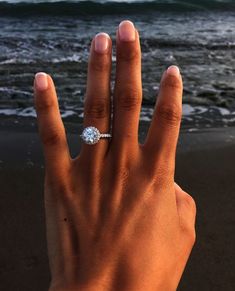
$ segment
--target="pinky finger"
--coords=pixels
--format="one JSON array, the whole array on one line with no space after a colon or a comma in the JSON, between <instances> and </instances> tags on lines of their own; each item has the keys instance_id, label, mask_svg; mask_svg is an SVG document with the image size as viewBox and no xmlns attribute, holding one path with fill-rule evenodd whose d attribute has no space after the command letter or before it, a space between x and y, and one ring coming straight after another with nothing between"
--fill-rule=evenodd
<instances>
[{"instance_id":1,"label":"pinky finger","mask_svg":"<svg viewBox=\"0 0 235 291\"><path fill-rule=\"evenodd\" d=\"M46 165L48 172L53 171L52 173L58 173L64 169L68 168L70 161L70 157L64 126L60 114L58 102L56 93L53 81L51 77L45 73L40 72L35 75L34 84L34 98L35 108L37 113L37 117L39 133L41 141L42 142Z\"/></svg>"}]
</instances>

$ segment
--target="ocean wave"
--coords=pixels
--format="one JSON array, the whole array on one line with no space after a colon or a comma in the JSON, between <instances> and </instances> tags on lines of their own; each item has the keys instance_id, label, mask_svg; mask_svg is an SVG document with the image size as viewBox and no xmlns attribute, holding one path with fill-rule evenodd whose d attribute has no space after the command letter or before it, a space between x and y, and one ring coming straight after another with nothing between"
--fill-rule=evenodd
<instances>
[{"instance_id":1,"label":"ocean wave","mask_svg":"<svg viewBox=\"0 0 235 291\"><path fill-rule=\"evenodd\" d=\"M36 64L38 63L38 59L25 59L22 57L20 58L11 58L1 61L0 60L0 65L17 64ZM55 58L50 59L50 63L56 64L61 63L77 63L81 62L81 56L76 54L73 55L65 57L61 57Z\"/></svg>"},{"instance_id":2,"label":"ocean wave","mask_svg":"<svg viewBox=\"0 0 235 291\"><path fill-rule=\"evenodd\" d=\"M5 59L7 60L0 61L0 65L15 64L32 64L36 62L34 60L26 59L11 58L9 59Z\"/></svg>"},{"instance_id":3,"label":"ocean wave","mask_svg":"<svg viewBox=\"0 0 235 291\"><path fill-rule=\"evenodd\" d=\"M53 63L58 63L73 62L81 62L81 56L76 54L74 54L74 55L66 57L56 58L54 58L50 61Z\"/></svg>"},{"instance_id":4,"label":"ocean wave","mask_svg":"<svg viewBox=\"0 0 235 291\"><path fill-rule=\"evenodd\" d=\"M26 107L28 108L20 109L22 108L8 109L9 108L0 109L0 115L11 116L29 117L33 117L36 118L37 116L35 109L32 107ZM64 118L66 118L72 116L77 115L77 112L76 112L72 110L63 110L61 113L61 117Z\"/></svg>"},{"instance_id":5,"label":"ocean wave","mask_svg":"<svg viewBox=\"0 0 235 291\"><path fill-rule=\"evenodd\" d=\"M203 127L226 126L230 126L235 124L235 111L226 109L221 107L213 106L193 106L189 104L183 104L182 109L183 114L182 117L182 125L192 129ZM8 116L31 117L36 118L36 112L34 107L30 106L25 108L0 108L0 116L2 115ZM66 108L60 109L61 116L63 119L76 118L76 122L82 122L84 115L84 108L79 106L69 106ZM140 114L140 121L145 122L151 123L154 112L153 108L142 106Z\"/></svg>"},{"instance_id":6,"label":"ocean wave","mask_svg":"<svg viewBox=\"0 0 235 291\"><path fill-rule=\"evenodd\" d=\"M235 4L233 0L222 1L208 0L172 1L158 1L124 1L123 2L117 1L50 1L30 2L9 2L5 1L0 3L0 16L13 16L22 17L26 16L59 15L87 16L94 15L127 14L146 13L160 11L171 11L175 12L194 11L209 11L207 10L231 11L235 11Z\"/></svg>"}]
</instances>

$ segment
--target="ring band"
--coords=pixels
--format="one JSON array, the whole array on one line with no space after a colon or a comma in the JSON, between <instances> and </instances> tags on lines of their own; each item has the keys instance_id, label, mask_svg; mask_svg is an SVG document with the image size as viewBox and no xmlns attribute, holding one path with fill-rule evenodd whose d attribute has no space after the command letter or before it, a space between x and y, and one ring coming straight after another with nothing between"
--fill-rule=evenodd
<instances>
[{"instance_id":1,"label":"ring band","mask_svg":"<svg viewBox=\"0 0 235 291\"><path fill-rule=\"evenodd\" d=\"M80 136L85 143L90 145L98 143L98 141L102 138L110 138L112 137L111 134L107 133L100 133L100 132L96 127L91 126L84 128L84 129L81 135Z\"/></svg>"}]
</instances>

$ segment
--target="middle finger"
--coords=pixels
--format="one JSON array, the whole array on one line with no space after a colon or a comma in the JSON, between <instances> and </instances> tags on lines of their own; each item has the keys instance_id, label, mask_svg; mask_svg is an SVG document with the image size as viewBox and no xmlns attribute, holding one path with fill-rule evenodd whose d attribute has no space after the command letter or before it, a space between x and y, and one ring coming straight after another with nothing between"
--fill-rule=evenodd
<instances>
[{"instance_id":1,"label":"middle finger","mask_svg":"<svg viewBox=\"0 0 235 291\"><path fill-rule=\"evenodd\" d=\"M117 57L116 76L114 92L114 107L112 141L113 147L117 147L120 151L120 147L131 148L132 152L134 150L133 146L137 149L138 141L138 129L140 109L141 109L142 95L141 68L141 52L138 33L131 21L122 21L117 32Z\"/></svg>"}]
</instances>

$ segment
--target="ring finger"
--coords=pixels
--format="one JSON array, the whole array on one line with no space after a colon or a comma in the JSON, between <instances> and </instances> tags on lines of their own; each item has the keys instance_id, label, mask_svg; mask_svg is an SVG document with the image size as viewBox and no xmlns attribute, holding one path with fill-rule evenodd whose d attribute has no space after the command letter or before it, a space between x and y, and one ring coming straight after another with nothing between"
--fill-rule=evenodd
<instances>
[{"instance_id":1,"label":"ring finger","mask_svg":"<svg viewBox=\"0 0 235 291\"><path fill-rule=\"evenodd\" d=\"M91 46L88 67L87 87L85 96L84 107L84 116L83 127L93 126L97 128L101 133L108 133L110 124L110 83L111 63L111 59L112 45L111 40L108 34L104 33L98 33L92 41ZM81 156L86 156L86 159L89 158L93 159L93 163L95 157L103 157L107 149L108 143L106 139L102 139L97 143L93 145L82 143Z\"/></svg>"}]
</instances>

